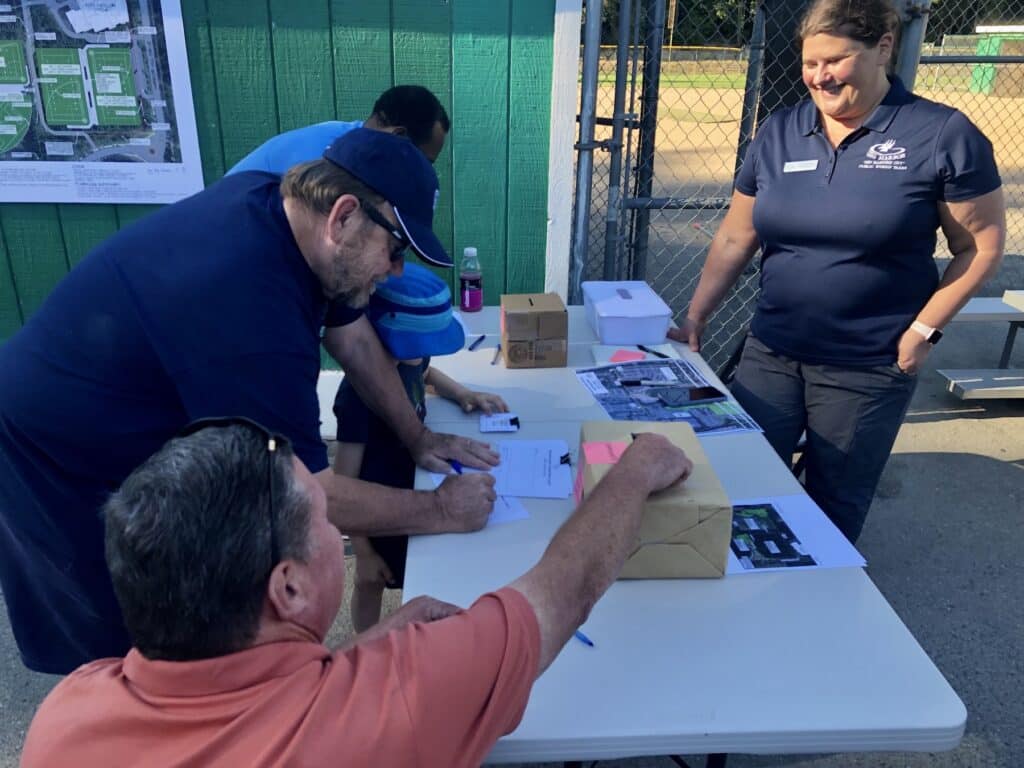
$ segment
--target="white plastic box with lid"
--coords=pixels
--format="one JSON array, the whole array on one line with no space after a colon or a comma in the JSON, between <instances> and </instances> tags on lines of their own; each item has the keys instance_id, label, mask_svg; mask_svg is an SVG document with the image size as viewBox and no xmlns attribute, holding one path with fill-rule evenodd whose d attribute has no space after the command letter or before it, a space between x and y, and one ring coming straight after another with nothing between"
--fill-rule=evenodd
<instances>
[{"instance_id":1,"label":"white plastic box with lid","mask_svg":"<svg viewBox=\"0 0 1024 768\"><path fill-rule=\"evenodd\" d=\"M671 309L645 281L587 281L582 283L585 312L589 323L602 344L656 344L664 342L671 322Z\"/></svg>"}]
</instances>

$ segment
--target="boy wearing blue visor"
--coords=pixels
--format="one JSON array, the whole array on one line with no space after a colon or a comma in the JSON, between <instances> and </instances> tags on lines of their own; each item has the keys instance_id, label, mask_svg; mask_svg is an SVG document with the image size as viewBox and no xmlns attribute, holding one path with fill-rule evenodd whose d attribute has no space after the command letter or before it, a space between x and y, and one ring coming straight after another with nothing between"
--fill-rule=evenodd
<instances>
[{"instance_id":1,"label":"boy wearing blue visor","mask_svg":"<svg viewBox=\"0 0 1024 768\"><path fill-rule=\"evenodd\" d=\"M422 266L406 263L401 277L392 277L376 288L365 313L385 348L396 361L397 370L411 402L421 420L425 418L427 386L437 395L458 404L465 413L479 410L489 414L509 410L499 395L469 390L430 365L431 357L453 353L464 347L465 331L452 309L450 290L441 279ZM340 386L333 406L338 426L334 471L343 475L398 488L413 488L415 463L395 433L364 404L346 378ZM408 536L352 537L352 545L357 557L352 604L352 621L358 633L378 622L384 587L402 587Z\"/></svg>"}]
</instances>

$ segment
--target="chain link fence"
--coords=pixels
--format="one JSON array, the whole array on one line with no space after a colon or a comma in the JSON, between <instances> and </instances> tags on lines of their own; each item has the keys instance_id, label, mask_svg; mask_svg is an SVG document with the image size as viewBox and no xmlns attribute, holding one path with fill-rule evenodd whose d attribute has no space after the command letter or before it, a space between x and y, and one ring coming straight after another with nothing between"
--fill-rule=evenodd
<instances>
[{"instance_id":1,"label":"chain link fence","mask_svg":"<svg viewBox=\"0 0 1024 768\"><path fill-rule=\"evenodd\" d=\"M586 223L586 232L575 232L570 296L578 301L578 283L589 279L646 279L681 318L694 291L711 239L724 216L735 172L757 123L776 109L796 103L807 95L800 78L795 29L807 3L797 0L606 0L587 3L587 13L601 12L600 47L596 60L596 101L592 143L583 139L583 149L592 151L589 216L574 219ZM1024 253L1024 144L1020 137L1024 119L1024 60L965 62L948 56L1024 55L1024 0L934 0L915 91L963 110L994 141L1007 195L1009 234L1007 252ZM722 370L738 347L753 311L758 285L758 259L754 260L710 322L704 337L704 354L713 368ZM1020 34L1007 31L1020 18ZM984 32L986 23L1004 31Z\"/></svg>"},{"instance_id":2,"label":"chain link fence","mask_svg":"<svg viewBox=\"0 0 1024 768\"><path fill-rule=\"evenodd\" d=\"M919 95L948 104L964 112L992 141L1003 184L1007 211L1007 254L1024 254L1024 69L1024 0L940 0L932 5L914 89ZM949 254L940 236L939 258L948 258Z\"/></svg>"}]
</instances>

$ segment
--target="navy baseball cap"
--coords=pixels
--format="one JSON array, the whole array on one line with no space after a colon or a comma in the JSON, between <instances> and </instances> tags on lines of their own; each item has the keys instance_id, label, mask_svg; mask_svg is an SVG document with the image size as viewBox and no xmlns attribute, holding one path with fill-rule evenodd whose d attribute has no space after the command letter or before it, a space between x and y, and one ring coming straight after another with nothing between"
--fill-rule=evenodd
<instances>
[{"instance_id":1,"label":"navy baseball cap","mask_svg":"<svg viewBox=\"0 0 1024 768\"><path fill-rule=\"evenodd\" d=\"M453 261L432 231L432 218L439 194L438 180L433 168L422 152L407 139L384 131L356 127L336 139L324 151L323 158L347 171L378 193L394 208L399 224L417 255L426 262L440 267L453 267Z\"/></svg>"}]
</instances>

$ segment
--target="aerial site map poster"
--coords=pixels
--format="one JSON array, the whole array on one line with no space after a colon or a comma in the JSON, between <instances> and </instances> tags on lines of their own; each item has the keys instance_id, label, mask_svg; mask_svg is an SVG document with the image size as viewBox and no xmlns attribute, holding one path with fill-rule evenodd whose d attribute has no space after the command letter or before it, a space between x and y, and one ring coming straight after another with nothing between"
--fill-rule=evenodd
<instances>
[{"instance_id":1,"label":"aerial site map poster","mask_svg":"<svg viewBox=\"0 0 1024 768\"><path fill-rule=\"evenodd\" d=\"M0 4L0 202L166 203L177 201L204 188L179 0L15 0Z\"/></svg>"}]
</instances>

